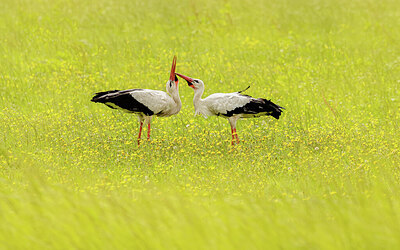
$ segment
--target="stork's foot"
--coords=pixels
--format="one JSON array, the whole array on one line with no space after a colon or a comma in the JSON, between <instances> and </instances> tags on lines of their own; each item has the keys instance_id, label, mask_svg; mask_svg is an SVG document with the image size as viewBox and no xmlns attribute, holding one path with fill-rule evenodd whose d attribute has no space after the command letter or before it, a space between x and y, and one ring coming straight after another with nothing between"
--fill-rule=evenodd
<instances>
[{"instance_id":1,"label":"stork's foot","mask_svg":"<svg viewBox=\"0 0 400 250\"><path fill-rule=\"evenodd\" d=\"M238 140L232 140L231 143L232 146L234 146L240 143L239 142Z\"/></svg>"}]
</instances>

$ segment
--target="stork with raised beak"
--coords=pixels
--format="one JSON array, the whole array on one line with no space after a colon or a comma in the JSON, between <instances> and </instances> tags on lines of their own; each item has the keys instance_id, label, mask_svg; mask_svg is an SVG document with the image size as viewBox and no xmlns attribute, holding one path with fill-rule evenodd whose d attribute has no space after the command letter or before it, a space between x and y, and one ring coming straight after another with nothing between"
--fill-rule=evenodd
<instances>
[{"instance_id":1,"label":"stork with raised beak","mask_svg":"<svg viewBox=\"0 0 400 250\"><path fill-rule=\"evenodd\" d=\"M249 88L242 91L231 93L215 93L203 99L201 98L205 88L202 80L191 78L181 74L177 73L178 76L186 80L189 86L194 89L194 95L193 102L196 114L201 114L206 118L213 115L226 117L231 125L232 141L231 143L233 146L236 138L236 143L239 143L239 139L236 130L236 124L238 119L265 116L272 116L278 120L284 108L268 100L261 98L255 98L241 93Z\"/></svg>"},{"instance_id":2,"label":"stork with raised beak","mask_svg":"<svg viewBox=\"0 0 400 250\"><path fill-rule=\"evenodd\" d=\"M137 142L140 146L140 142L143 124L147 122L148 128L147 139L150 140L150 127L152 116L166 117L178 114L182 106L179 94L178 79L175 74L176 64L176 56L174 56L169 79L166 84L166 88L167 92L156 90L144 89L114 90L96 93L94 97L90 101L95 102L102 103L113 109L119 109L126 112L136 114L138 117L140 125Z\"/></svg>"}]
</instances>

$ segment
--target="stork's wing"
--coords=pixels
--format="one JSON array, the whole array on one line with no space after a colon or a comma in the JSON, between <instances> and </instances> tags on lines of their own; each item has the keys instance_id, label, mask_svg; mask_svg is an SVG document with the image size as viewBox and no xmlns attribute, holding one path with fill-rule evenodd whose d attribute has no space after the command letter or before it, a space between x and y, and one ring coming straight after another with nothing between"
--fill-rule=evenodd
<instances>
[{"instance_id":1,"label":"stork's wing","mask_svg":"<svg viewBox=\"0 0 400 250\"><path fill-rule=\"evenodd\" d=\"M127 112L142 113L150 116L162 112L163 108L168 104L171 98L164 92L162 91L143 89L132 89L121 91L117 90L102 92L97 93L90 101L103 103L111 108L117 109L121 109Z\"/></svg>"},{"instance_id":2,"label":"stork's wing","mask_svg":"<svg viewBox=\"0 0 400 250\"><path fill-rule=\"evenodd\" d=\"M251 97L243 95L236 93L216 93L211 95L204 99L204 101L206 104L209 110L213 112L217 115L224 115L228 113L228 112L237 108L245 105L251 101Z\"/></svg>"},{"instance_id":3,"label":"stork's wing","mask_svg":"<svg viewBox=\"0 0 400 250\"><path fill-rule=\"evenodd\" d=\"M254 98L247 95L243 95L238 92L235 93L225 93L227 94L220 93L211 95L205 99L207 105L209 109L217 115L221 115L229 117L235 115L240 115L243 117L254 117L264 115L271 115L278 120L283 108L273 103L269 100L264 99L260 98Z\"/></svg>"},{"instance_id":4,"label":"stork's wing","mask_svg":"<svg viewBox=\"0 0 400 250\"><path fill-rule=\"evenodd\" d=\"M132 97L134 98L141 103L146 106L151 110L152 110L154 114L158 114L169 108L174 103L172 98L165 92L156 90L152 90L144 89L140 91L131 92Z\"/></svg>"}]
</instances>

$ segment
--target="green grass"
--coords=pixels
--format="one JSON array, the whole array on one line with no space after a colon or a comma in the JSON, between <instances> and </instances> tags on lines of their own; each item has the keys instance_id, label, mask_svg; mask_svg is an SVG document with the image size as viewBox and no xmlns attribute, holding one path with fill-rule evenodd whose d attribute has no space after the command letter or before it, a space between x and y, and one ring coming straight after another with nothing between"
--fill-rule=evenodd
<instances>
[{"instance_id":1,"label":"green grass","mask_svg":"<svg viewBox=\"0 0 400 250\"><path fill-rule=\"evenodd\" d=\"M373 1L369 0L307 0L151 1L0 0L0 249L72 249L148 248L169 249L273 249L292 248L315 249L392 249L400 247L400 142L400 87L400 6L396 0ZM268 98L287 109L278 121L270 117L238 121L238 134L243 143L230 147L230 127L226 119L194 117L193 91L181 80L180 91L183 107L177 116L153 119L152 140L136 147L137 117L89 102L94 92L114 89L145 88L164 90L173 56L178 56L177 72L204 80L206 87L205 96L217 92L234 92L252 85L246 94Z\"/></svg>"}]
</instances>

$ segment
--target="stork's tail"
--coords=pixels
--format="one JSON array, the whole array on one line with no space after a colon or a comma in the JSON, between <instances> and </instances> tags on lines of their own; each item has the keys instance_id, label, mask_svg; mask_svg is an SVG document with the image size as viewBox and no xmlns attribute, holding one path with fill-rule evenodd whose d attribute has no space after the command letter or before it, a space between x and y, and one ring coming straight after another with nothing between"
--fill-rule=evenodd
<instances>
[{"instance_id":1,"label":"stork's tail","mask_svg":"<svg viewBox=\"0 0 400 250\"><path fill-rule=\"evenodd\" d=\"M274 103L269 100L264 99L266 105L268 105L269 109L270 110L272 111L271 116L277 119L279 119L280 116L284 108Z\"/></svg>"},{"instance_id":2,"label":"stork's tail","mask_svg":"<svg viewBox=\"0 0 400 250\"><path fill-rule=\"evenodd\" d=\"M90 100L93 102L97 102L104 103L106 100L106 96L107 94L119 92L119 90L110 90L112 91L108 91L100 92L96 93L94 97Z\"/></svg>"}]
</instances>

